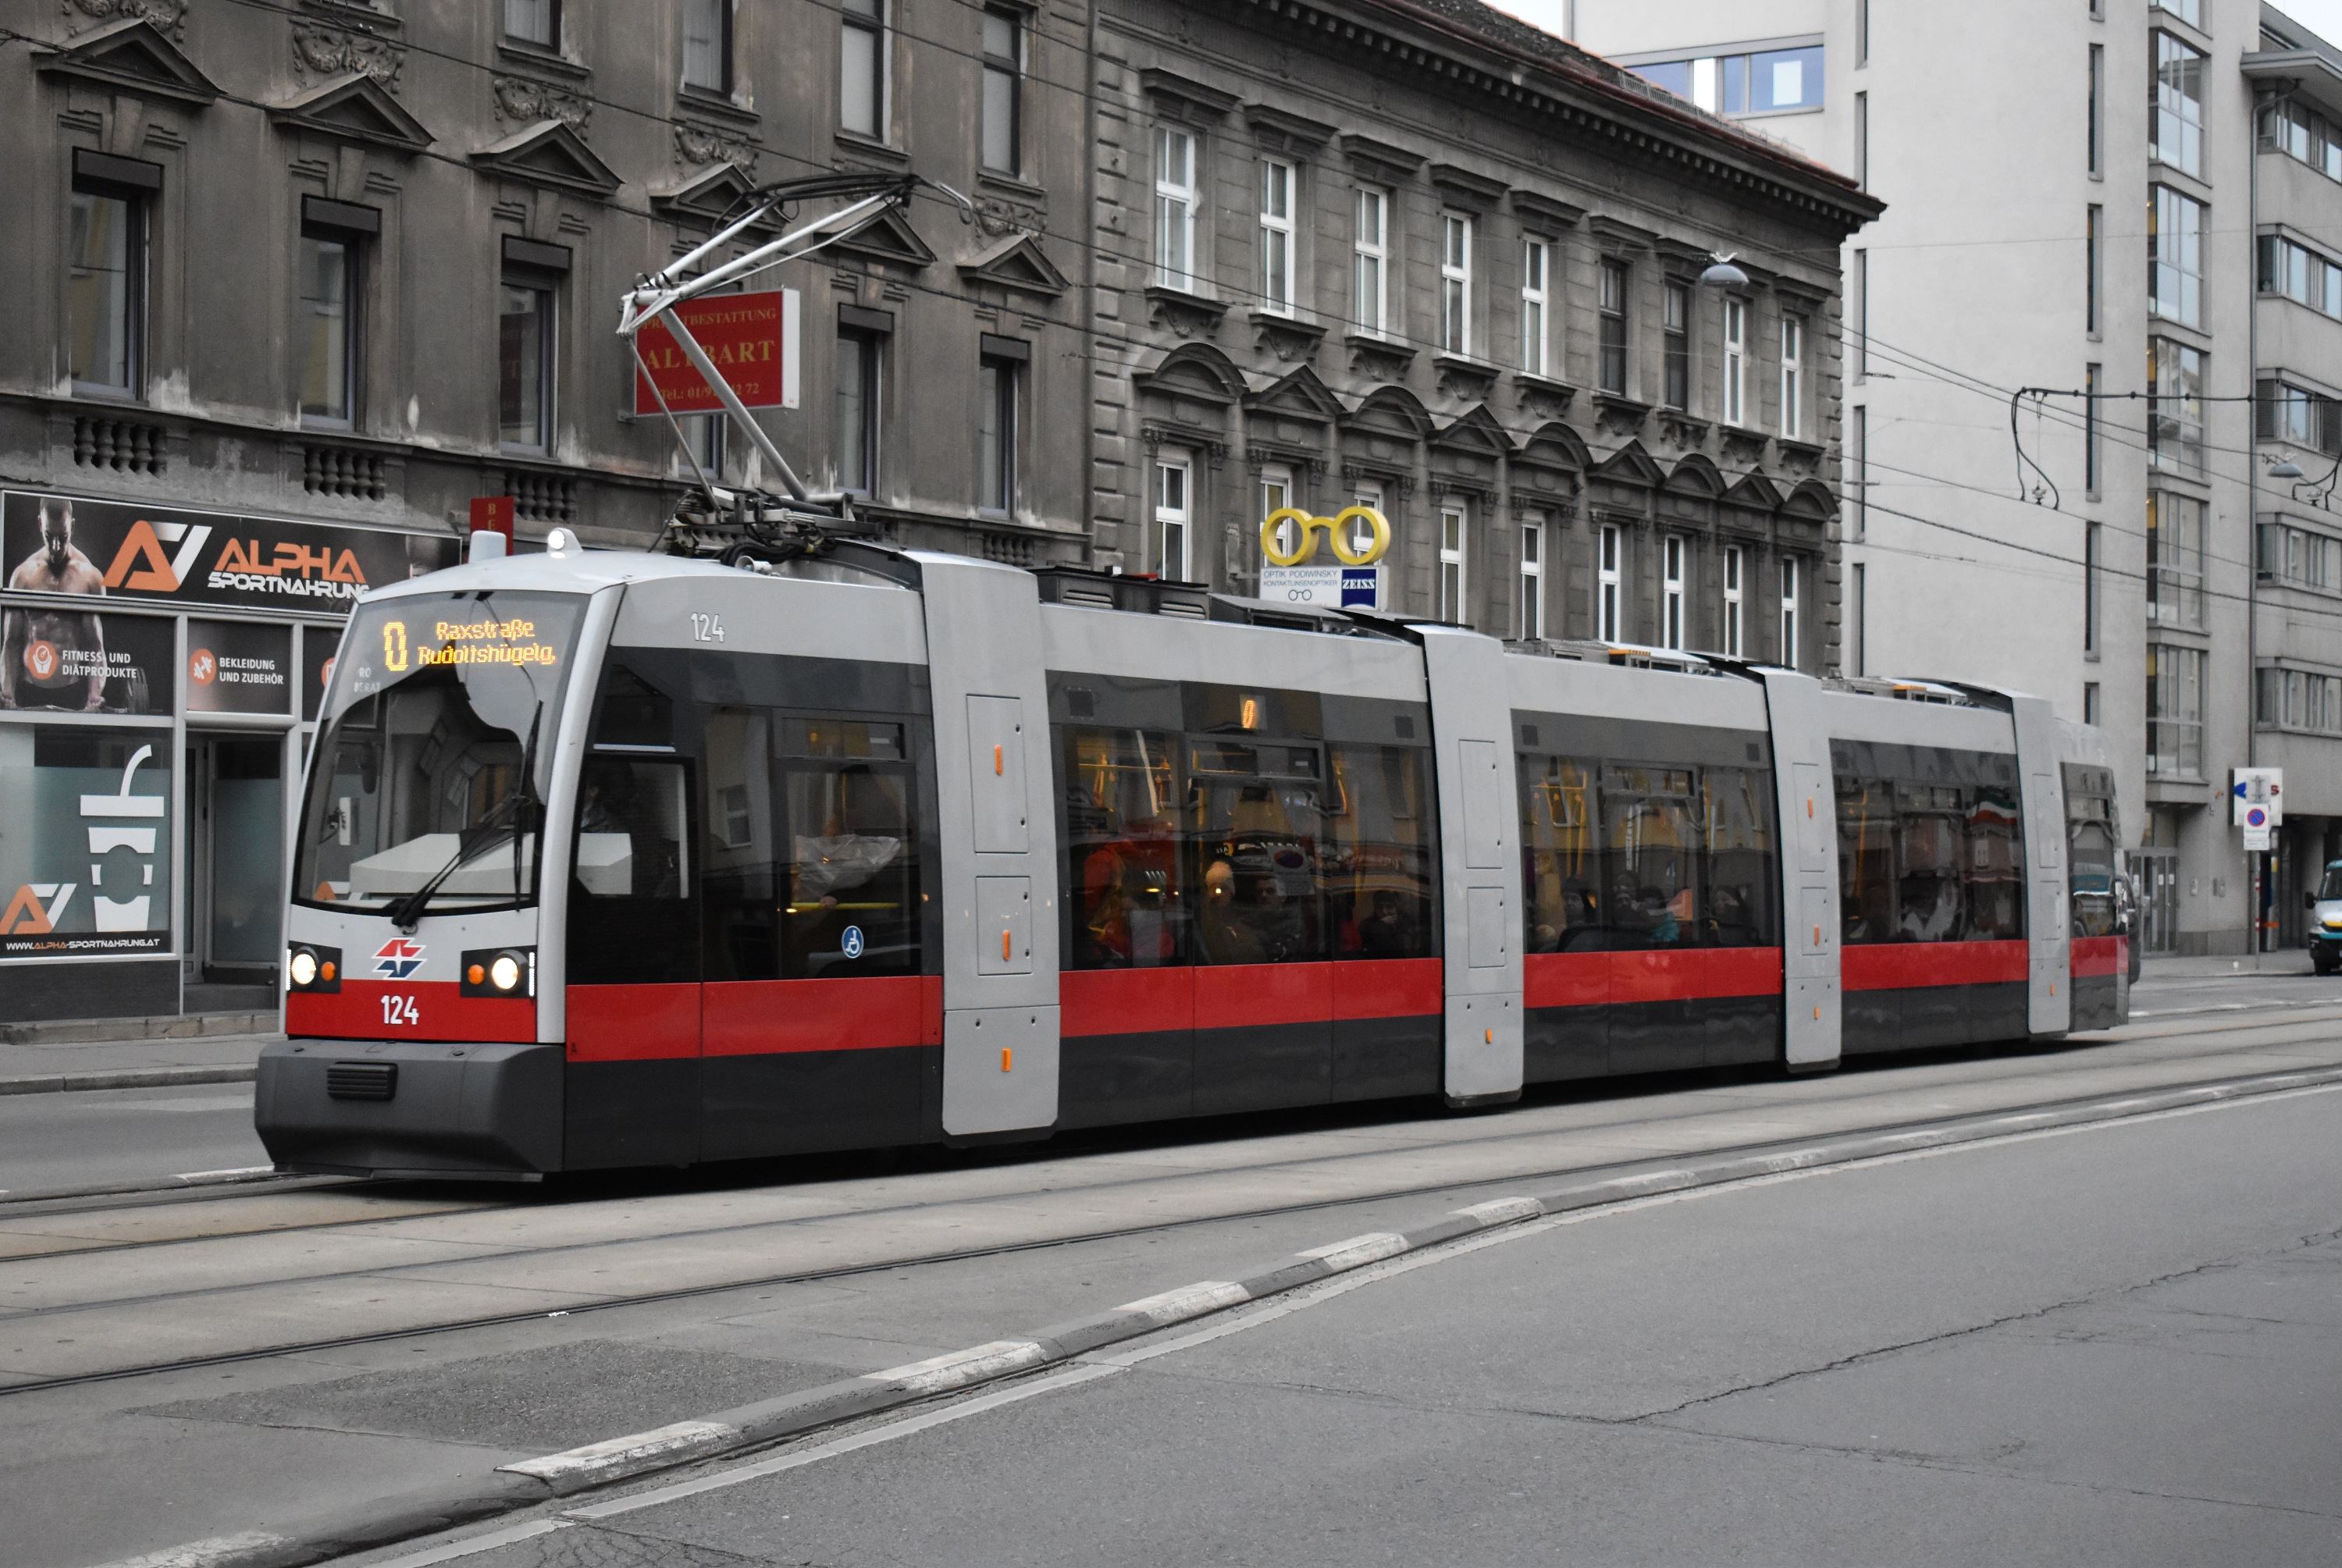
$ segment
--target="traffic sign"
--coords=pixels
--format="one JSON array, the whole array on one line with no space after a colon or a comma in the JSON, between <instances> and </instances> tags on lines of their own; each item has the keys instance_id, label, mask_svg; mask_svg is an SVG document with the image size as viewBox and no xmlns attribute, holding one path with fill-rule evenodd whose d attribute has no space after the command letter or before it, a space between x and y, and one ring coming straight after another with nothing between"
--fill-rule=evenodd
<instances>
[{"instance_id":1,"label":"traffic sign","mask_svg":"<svg viewBox=\"0 0 2342 1568\"><path fill-rule=\"evenodd\" d=\"M2265 826L2258 827L2247 826L2244 831L2244 850L2248 853L2270 851L2274 846L2274 834L2271 828Z\"/></svg>"},{"instance_id":2,"label":"traffic sign","mask_svg":"<svg viewBox=\"0 0 2342 1568\"><path fill-rule=\"evenodd\" d=\"M2274 827L2283 824L2282 768L2238 768L2232 770L2232 824L2243 827L2264 825ZM2265 814L2265 824L2255 824L2247 814L2257 809Z\"/></svg>"}]
</instances>

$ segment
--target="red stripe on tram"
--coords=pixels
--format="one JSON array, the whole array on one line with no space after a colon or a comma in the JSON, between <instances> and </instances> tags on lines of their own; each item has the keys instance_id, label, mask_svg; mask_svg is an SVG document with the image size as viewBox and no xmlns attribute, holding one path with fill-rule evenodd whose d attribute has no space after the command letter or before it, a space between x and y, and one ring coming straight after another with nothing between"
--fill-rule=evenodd
<instances>
[{"instance_id":1,"label":"red stripe on tram","mask_svg":"<svg viewBox=\"0 0 2342 1568\"><path fill-rule=\"evenodd\" d=\"M1063 1038L1188 1031L1194 1024L1194 970L1185 964L1142 968L1066 971L1060 974L1060 1029Z\"/></svg>"},{"instance_id":2,"label":"red stripe on tram","mask_svg":"<svg viewBox=\"0 0 2342 1568\"><path fill-rule=\"evenodd\" d=\"M700 1053L700 986L696 984L570 985L566 994L567 1059L580 1063L696 1058Z\"/></svg>"},{"instance_id":3,"label":"red stripe on tram","mask_svg":"<svg viewBox=\"0 0 2342 1568\"><path fill-rule=\"evenodd\" d=\"M1528 954L1525 960L1525 1005L1542 1009L1779 995L1783 988L1782 950L1775 947L1640 949L1626 952Z\"/></svg>"},{"instance_id":4,"label":"red stripe on tram","mask_svg":"<svg viewBox=\"0 0 2342 1568\"><path fill-rule=\"evenodd\" d=\"M1841 953L1842 985L1847 992L1997 984L2023 984L2029 978L2028 944L2022 940L1848 944Z\"/></svg>"},{"instance_id":5,"label":"red stripe on tram","mask_svg":"<svg viewBox=\"0 0 2342 1568\"><path fill-rule=\"evenodd\" d=\"M1332 965L1332 1017L1337 1021L1434 1016L1444 1014L1444 964L1440 959L1354 959Z\"/></svg>"},{"instance_id":6,"label":"red stripe on tram","mask_svg":"<svg viewBox=\"0 0 2342 1568\"><path fill-rule=\"evenodd\" d=\"M701 1030L705 1055L733 1056L903 1047L927 1043L926 983L930 976L903 976L709 983L703 987Z\"/></svg>"},{"instance_id":7,"label":"red stripe on tram","mask_svg":"<svg viewBox=\"0 0 2342 1568\"><path fill-rule=\"evenodd\" d=\"M535 1003L527 997L465 997L455 981L420 982L344 981L338 993L289 992L286 997L286 1034L294 1037L493 1043L525 1043L535 1040ZM398 1005L386 1008L385 998L396 997Z\"/></svg>"},{"instance_id":8,"label":"red stripe on tram","mask_svg":"<svg viewBox=\"0 0 2342 1568\"><path fill-rule=\"evenodd\" d=\"M2127 966L2127 938L2120 935L2074 938L2071 944L2070 973L2075 977L2110 976L2125 973Z\"/></svg>"},{"instance_id":9,"label":"red stripe on tram","mask_svg":"<svg viewBox=\"0 0 2342 1568\"><path fill-rule=\"evenodd\" d=\"M1278 964L1196 966L1191 972L1195 978L1195 1027L1198 1030L1327 1022L1331 1017L1335 964L1328 963Z\"/></svg>"}]
</instances>

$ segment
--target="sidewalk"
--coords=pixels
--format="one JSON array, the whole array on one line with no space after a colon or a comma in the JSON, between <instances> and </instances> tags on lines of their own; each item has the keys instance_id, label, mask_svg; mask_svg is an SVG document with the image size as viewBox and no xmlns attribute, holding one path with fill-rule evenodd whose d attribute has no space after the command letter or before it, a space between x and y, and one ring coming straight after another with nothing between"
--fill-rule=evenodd
<instances>
[{"instance_id":1,"label":"sidewalk","mask_svg":"<svg viewBox=\"0 0 2342 1568\"><path fill-rule=\"evenodd\" d=\"M2141 982L2267 978L2309 975L2313 973L2307 951L2296 945L2259 954L2257 966L2254 954L2184 957L2147 956L2142 963Z\"/></svg>"},{"instance_id":2,"label":"sidewalk","mask_svg":"<svg viewBox=\"0 0 2342 1568\"><path fill-rule=\"evenodd\" d=\"M0 1095L195 1084L249 1082L255 1077L257 1055L265 1044L284 1037L272 1032L105 1041L0 1042Z\"/></svg>"}]
</instances>

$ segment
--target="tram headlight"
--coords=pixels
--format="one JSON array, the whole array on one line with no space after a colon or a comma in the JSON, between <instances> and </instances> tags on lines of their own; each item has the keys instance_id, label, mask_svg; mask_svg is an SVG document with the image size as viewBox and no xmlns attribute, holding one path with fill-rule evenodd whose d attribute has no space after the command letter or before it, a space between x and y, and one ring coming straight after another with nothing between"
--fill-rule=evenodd
<instances>
[{"instance_id":1,"label":"tram headlight","mask_svg":"<svg viewBox=\"0 0 2342 1568\"><path fill-rule=\"evenodd\" d=\"M505 999L535 996L535 954L532 947L465 950L462 954L459 969L461 994L467 997Z\"/></svg>"},{"instance_id":2,"label":"tram headlight","mask_svg":"<svg viewBox=\"0 0 2342 1568\"><path fill-rule=\"evenodd\" d=\"M288 990L295 993L317 994L335 994L339 992L340 949L310 944L288 944L285 961L285 973Z\"/></svg>"}]
</instances>

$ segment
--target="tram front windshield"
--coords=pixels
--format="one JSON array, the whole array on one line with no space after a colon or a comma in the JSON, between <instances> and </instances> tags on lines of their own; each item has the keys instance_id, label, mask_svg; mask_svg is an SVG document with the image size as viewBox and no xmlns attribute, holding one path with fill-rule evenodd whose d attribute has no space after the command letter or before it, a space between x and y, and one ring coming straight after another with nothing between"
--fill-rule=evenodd
<instances>
[{"instance_id":1,"label":"tram front windshield","mask_svg":"<svg viewBox=\"0 0 2342 1568\"><path fill-rule=\"evenodd\" d=\"M559 710L586 600L574 594L485 591L396 599L358 607L337 659L320 730L293 883L294 899L315 906L396 913L509 907L535 902L538 845Z\"/></svg>"}]
</instances>

